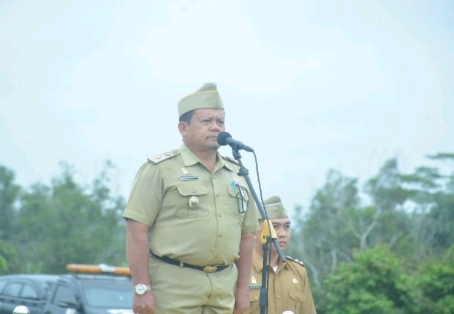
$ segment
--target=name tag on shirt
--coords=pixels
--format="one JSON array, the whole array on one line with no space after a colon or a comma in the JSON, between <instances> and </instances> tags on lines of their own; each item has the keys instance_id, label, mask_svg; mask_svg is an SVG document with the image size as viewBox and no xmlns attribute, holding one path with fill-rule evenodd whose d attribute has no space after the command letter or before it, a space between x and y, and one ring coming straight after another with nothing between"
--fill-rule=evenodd
<instances>
[{"instance_id":1,"label":"name tag on shirt","mask_svg":"<svg viewBox=\"0 0 454 314\"><path fill-rule=\"evenodd\" d=\"M262 286L260 285L249 285L249 290L260 290Z\"/></svg>"},{"instance_id":2,"label":"name tag on shirt","mask_svg":"<svg viewBox=\"0 0 454 314\"><path fill-rule=\"evenodd\" d=\"M198 176L196 175L180 175L179 179L181 180L179 181L189 181L198 180Z\"/></svg>"}]
</instances>

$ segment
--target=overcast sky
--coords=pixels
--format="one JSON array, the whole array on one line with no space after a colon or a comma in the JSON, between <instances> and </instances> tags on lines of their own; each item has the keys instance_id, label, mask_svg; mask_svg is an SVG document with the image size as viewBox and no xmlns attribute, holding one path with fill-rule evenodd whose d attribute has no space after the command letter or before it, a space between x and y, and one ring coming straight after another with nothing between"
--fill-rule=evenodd
<instances>
[{"instance_id":1,"label":"overcast sky","mask_svg":"<svg viewBox=\"0 0 454 314\"><path fill-rule=\"evenodd\" d=\"M147 157L179 147L177 101L206 82L216 82L225 106L227 131L234 137L255 149L264 198L280 195L287 208L308 204L315 191L323 185L327 171L333 168L363 181L373 176L386 159L397 157L404 172L426 163L425 155L440 152L454 152L454 1L355 0L347 1L294 0L280 1L199 0L193 1L105 0L0 0L0 164L14 171L17 183L25 187L37 181L46 182L60 173L59 160L76 166L78 182L89 184L98 174L107 159L118 167L111 176L114 192L127 197L135 173ZM258 192L253 155L242 151L242 159ZM230 155L231 149L223 146L222 153Z\"/></svg>"}]
</instances>

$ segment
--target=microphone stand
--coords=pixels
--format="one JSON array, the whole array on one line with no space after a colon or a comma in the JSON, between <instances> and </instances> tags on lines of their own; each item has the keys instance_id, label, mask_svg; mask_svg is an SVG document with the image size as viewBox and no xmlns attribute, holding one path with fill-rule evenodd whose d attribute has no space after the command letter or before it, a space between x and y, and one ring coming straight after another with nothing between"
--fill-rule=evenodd
<instances>
[{"instance_id":1,"label":"microphone stand","mask_svg":"<svg viewBox=\"0 0 454 314\"><path fill-rule=\"evenodd\" d=\"M263 221L262 241L263 245L263 258L262 281L262 286L260 292L260 297L259 301L260 309L260 314L267 314L268 298L268 292L269 262L267 253L272 242L275 246L281 261L286 262L285 257L277 241L277 237L273 226L268 219L267 215L254 189L250 179L248 170L243 165L241 159L241 155L238 149L232 148L232 154L234 158L239 163L240 169L238 175L244 177L252 194L256 204L261 214Z\"/></svg>"}]
</instances>

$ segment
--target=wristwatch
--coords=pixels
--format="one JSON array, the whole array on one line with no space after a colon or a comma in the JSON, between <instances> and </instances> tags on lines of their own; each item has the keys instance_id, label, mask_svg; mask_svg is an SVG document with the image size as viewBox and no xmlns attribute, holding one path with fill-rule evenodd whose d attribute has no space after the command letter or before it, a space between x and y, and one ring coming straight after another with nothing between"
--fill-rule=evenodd
<instances>
[{"instance_id":1,"label":"wristwatch","mask_svg":"<svg viewBox=\"0 0 454 314\"><path fill-rule=\"evenodd\" d=\"M151 290L151 286L149 285L139 284L134 287L134 289L135 293L139 295L143 295L146 292Z\"/></svg>"}]
</instances>

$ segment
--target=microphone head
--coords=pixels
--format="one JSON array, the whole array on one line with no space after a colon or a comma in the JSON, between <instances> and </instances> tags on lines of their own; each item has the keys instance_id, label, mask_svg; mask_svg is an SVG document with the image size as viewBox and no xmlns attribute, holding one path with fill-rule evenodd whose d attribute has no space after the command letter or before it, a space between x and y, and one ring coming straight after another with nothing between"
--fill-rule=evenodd
<instances>
[{"instance_id":1,"label":"microphone head","mask_svg":"<svg viewBox=\"0 0 454 314\"><path fill-rule=\"evenodd\" d=\"M222 146L228 145L227 140L228 138L232 138L232 136L227 132L220 132L217 139L218 144L220 144Z\"/></svg>"}]
</instances>

